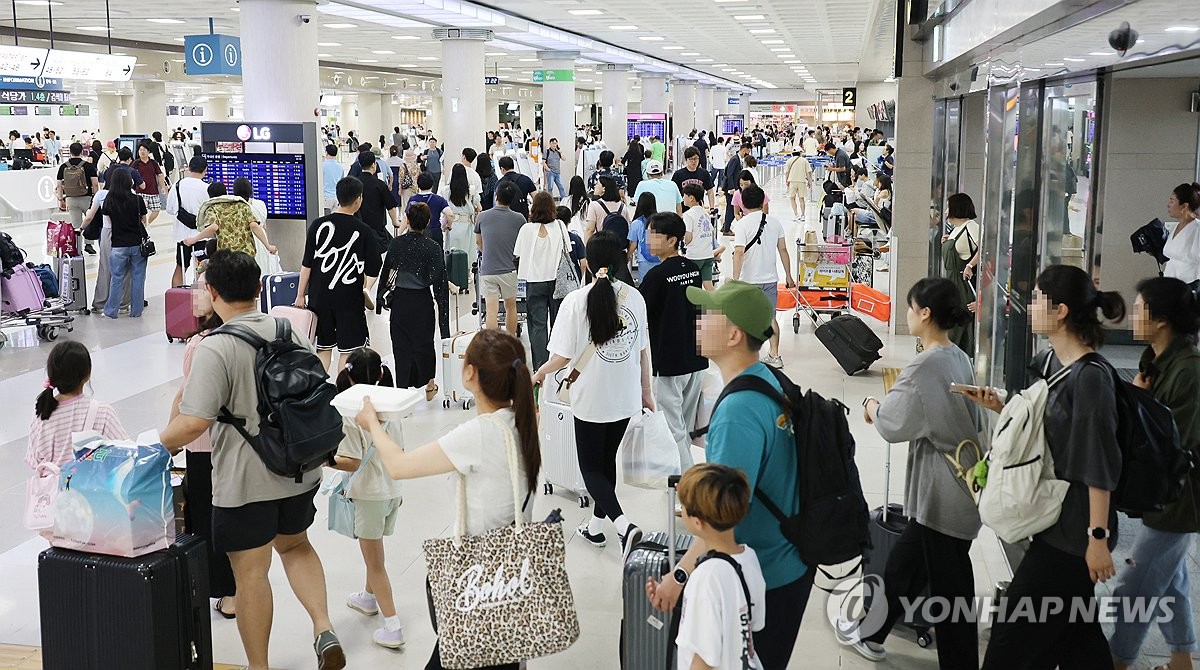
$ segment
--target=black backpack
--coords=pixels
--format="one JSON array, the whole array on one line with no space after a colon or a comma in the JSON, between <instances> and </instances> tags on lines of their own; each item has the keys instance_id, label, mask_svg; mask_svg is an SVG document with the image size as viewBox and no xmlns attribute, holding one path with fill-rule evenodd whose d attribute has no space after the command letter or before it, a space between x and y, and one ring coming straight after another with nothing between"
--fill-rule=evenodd
<instances>
[{"instance_id":1,"label":"black backpack","mask_svg":"<svg viewBox=\"0 0 1200 670\"><path fill-rule=\"evenodd\" d=\"M753 375L739 375L725 387L714 405L713 414L728 395L742 391L751 391L763 394L775 401L790 419L795 439L800 512L789 517L756 486L754 495L780 523L782 533L798 550L805 563L812 566L841 564L861 556L869 545L869 512L854 459L855 444L847 422L848 408L839 401L826 399L811 389L805 393L781 372L770 369L783 389L782 394L764 379ZM708 431L706 427L691 434L695 438Z\"/></svg>"},{"instance_id":2,"label":"black backpack","mask_svg":"<svg viewBox=\"0 0 1200 670\"><path fill-rule=\"evenodd\" d=\"M5 232L0 232L0 270L6 273L25 262L26 255L9 234Z\"/></svg>"},{"instance_id":3,"label":"black backpack","mask_svg":"<svg viewBox=\"0 0 1200 670\"><path fill-rule=\"evenodd\" d=\"M1124 381L1108 363L1096 353L1084 357L1091 363L1109 371L1113 375L1118 415L1117 437L1122 456L1121 476L1112 497L1114 507L1128 516L1138 518L1147 513L1160 511L1180 498L1187 483L1193 464L1190 452L1184 448L1171 409L1155 398L1151 392Z\"/></svg>"},{"instance_id":4,"label":"black backpack","mask_svg":"<svg viewBox=\"0 0 1200 670\"><path fill-rule=\"evenodd\" d=\"M252 447L272 473L300 482L305 473L334 462L333 457L344 437L342 417L330 403L339 391L328 382L326 371L316 355L292 339L291 324L285 319L276 319L276 338L269 342L248 328L237 324L227 324L213 331L212 335L227 334L245 341L257 350L255 366L259 421L259 435L251 436L245 429L246 420L235 416L223 406L216 421L232 425Z\"/></svg>"}]
</instances>

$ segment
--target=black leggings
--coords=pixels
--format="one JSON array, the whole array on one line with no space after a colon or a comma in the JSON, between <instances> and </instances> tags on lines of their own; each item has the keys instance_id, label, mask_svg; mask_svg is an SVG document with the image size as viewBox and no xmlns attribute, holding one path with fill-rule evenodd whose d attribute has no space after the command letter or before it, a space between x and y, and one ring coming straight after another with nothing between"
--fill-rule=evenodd
<instances>
[{"instance_id":1,"label":"black leggings","mask_svg":"<svg viewBox=\"0 0 1200 670\"><path fill-rule=\"evenodd\" d=\"M606 517L614 521L623 514L615 489L617 479L616 462L618 448L630 419L606 423L593 423L574 418L574 426L577 455L581 473L594 507L593 512L595 517Z\"/></svg>"},{"instance_id":2,"label":"black leggings","mask_svg":"<svg viewBox=\"0 0 1200 670\"><path fill-rule=\"evenodd\" d=\"M217 598L236 595L236 585L228 554L214 550L212 526L212 475L211 452L195 452L190 450L185 452L187 470L183 485L185 493L184 522L186 531L206 540L209 578L209 597Z\"/></svg>"}]
</instances>

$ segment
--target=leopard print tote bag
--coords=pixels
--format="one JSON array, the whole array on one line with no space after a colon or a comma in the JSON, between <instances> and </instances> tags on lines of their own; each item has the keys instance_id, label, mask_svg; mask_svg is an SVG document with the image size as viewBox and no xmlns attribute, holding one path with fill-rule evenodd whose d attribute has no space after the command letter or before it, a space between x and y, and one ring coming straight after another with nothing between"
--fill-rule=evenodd
<instances>
[{"instance_id":1,"label":"leopard print tote bag","mask_svg":"<svg viewBox=\"0 0 1200 670\"><path fill-rule=\"evenodd\" d=\"M503 432L512 484L516 524L469 536L463 535L467 526L465 479L459 474L457 507L458 519L454 537L425 540L424 547L438 633L442 666L448 669L464 669L512 663L557 653L571 646L578 638L580 629L565 565L565 545L561 523L525 523L522 511L515 436L501 421L488 416Z\"/></svg>"}]
</instances>

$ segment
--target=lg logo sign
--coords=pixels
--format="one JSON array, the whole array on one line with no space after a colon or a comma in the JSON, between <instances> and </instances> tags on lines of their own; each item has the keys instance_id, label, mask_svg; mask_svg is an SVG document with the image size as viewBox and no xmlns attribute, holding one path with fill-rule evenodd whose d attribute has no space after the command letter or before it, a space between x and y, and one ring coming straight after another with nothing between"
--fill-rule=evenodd
<instances>
[{"instance_id":1,"label":"lg logo sign","mask_svg":"<svg viewBox=\"0 0 1200 670\"><path fill-rule=\"evenodd\" d=\"M271 127L261 126L252 127L247 125L240 125L236 132L239 139L243 141L258 140L269 141L271 138Z\"/></svg>"}]
</instances>

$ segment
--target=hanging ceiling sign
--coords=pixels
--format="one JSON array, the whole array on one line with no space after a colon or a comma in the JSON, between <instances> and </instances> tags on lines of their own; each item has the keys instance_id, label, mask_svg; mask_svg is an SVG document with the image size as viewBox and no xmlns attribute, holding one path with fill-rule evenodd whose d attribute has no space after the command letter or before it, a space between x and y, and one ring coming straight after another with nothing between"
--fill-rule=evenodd
<instances>
[{"instance_id":1,"label":"hanging ceiling sign","mask_svg":"<svg viewBox=\"0 0 1200 670\"><path fill-rule=\"evenodd\" d=\"M48 50L44 49L22 47L3 45L0 49L0 75L31 77L40 76L46 61Z\"/></svg>"},{"instance_id":2,"label":"hanging ceiling sign","mask_svg":"<svg viewBox=\"0 0 1200 670\"><path fill-rule=\"evenodd\" d=\"M63 90L64 87L61 79L41 77L25 76L16 76L0 75L0 89L15 90L41 90L54 91Z\"/></svg>"},{"instance_id":3,"label":"hanging ceiling sign","mask_svg":"<svg viewBox=\"0 0 1200 670\"><path fill-rule=\"evenodd\" d=\"M97 81L130 81L137 60L135 56L122 56L51 49L47 52L46 59L40 75L44 77L67 79L77 79Z\"/></svg>"},{"instance_id":4,"label":"hanging ceiling sign","mask_svg":"<svg viewBox=\"0 0 1200 670\"><path fill-rule=\"evenodd\" d=\"M240 76L242 71L240 37L235 36L216 34L194 35L185 36L185 71L188 76L209 75L223 75Z\"/></svg>"}]
</instances>

